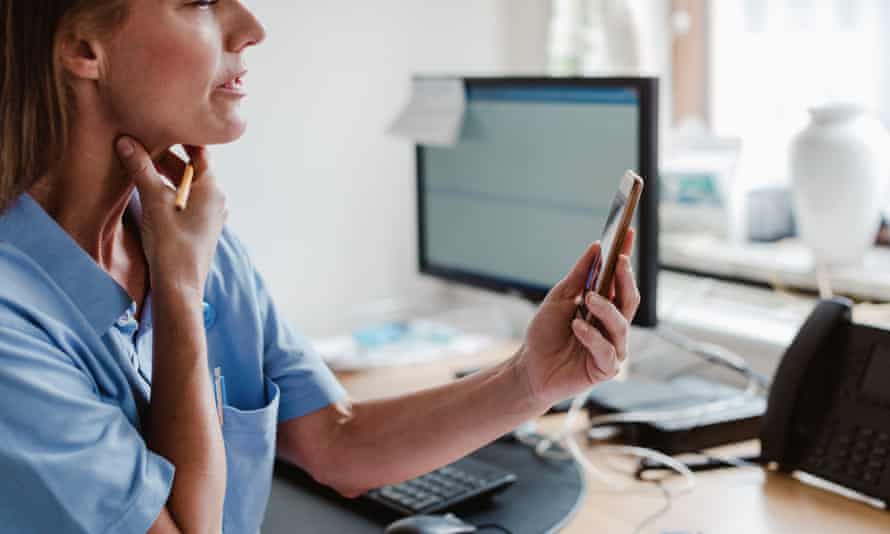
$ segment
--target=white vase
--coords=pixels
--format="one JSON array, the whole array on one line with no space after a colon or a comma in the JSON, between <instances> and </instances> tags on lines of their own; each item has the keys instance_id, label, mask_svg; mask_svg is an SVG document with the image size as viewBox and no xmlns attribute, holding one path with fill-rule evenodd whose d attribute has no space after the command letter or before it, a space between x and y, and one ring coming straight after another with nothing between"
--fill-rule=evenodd
<instances>
[{"instance_id":1,"label":"white vase","mask_svg":"<svg viewBox=\"0 0 890 534\"><path fill-rule=\"evenodd\" d=\"M811 248L816 262L828 266L840 266L860 263L866 251L874 242L879 226L881 209L886 205L887 184L890 177L890 135L877 119L867 114L859 106L838 104L810 109L811 122L792 139L790 161L794 208L799 232L804 242Z\"/></svg>"}]
</instances>

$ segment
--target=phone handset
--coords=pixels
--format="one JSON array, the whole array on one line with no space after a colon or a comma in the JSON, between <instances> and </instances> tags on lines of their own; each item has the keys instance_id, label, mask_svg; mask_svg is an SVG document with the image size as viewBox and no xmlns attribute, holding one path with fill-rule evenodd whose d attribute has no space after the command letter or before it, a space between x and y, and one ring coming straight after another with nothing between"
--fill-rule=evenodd
<instances>
[{"instance_id":1,"label":"phone handset","mask_svg":"<svg viewBox=\"0 0 890 534\"><path fill-rule=\"evenodd\" d=\"M852 317L852 302L841 297L821 301L806 320L790 346L786 351L776 372L769 392L767 408L763 418L760 436L761 444L761 459L767 462L774 461L781 462L785 458L789 435L792 430L792 419L797 403L806 401L799 398L803 380L818 358L830 348L830 341L838 328L851 323Z\"/></svg>"}]
</instances>

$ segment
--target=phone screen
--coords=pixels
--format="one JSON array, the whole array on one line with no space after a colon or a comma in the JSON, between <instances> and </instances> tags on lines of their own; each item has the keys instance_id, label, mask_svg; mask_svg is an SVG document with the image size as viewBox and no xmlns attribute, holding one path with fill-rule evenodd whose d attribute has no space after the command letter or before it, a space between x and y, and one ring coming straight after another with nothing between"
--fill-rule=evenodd
<instances>
[{"instance_id":1,"label":"phone screen","mask_svg":"<svg viewBox=\"0 0 890 534\"><path fill-rule=\"evenodd\" d=\"M621 214L627 204L628 199L623 190L619 190L613 200L611 205L603 231L601 241L601 248L599 256L595 259L588 274L585 286L585 295L588 290L599 290L600 274L605 261L609 256L611 249L614 245L616 240L616 234L621 218Z\"/></svg>"}]
</instances>

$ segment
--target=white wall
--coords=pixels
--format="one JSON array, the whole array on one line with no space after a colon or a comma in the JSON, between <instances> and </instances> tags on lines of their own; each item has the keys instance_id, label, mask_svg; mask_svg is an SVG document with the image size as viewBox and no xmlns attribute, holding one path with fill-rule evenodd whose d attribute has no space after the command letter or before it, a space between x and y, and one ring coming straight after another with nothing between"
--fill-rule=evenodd
<instances>
[{"instance_id":1,"label":"white wall","mask_svg":"<svg viewBox=\"0 0 890 534\"><path fill-rule=\"evenodd\" d=\"M404 294L419 286L416 271L415 191L412 147L408 142L388 137L384 131L406 98L412 73L483 72L543 68L547 0L377 0L373 2L338 0L315 1L253 2L251 6L268 28L268 41L248 55L248 88L251 95L244 106L250 120L249 132L239 142L214 150L214 164L232 205L230 224L246 243L284 313L307 335L327 335L344 329L340 319L351 307L378 298Z\"/></svg>"}]
</instances>

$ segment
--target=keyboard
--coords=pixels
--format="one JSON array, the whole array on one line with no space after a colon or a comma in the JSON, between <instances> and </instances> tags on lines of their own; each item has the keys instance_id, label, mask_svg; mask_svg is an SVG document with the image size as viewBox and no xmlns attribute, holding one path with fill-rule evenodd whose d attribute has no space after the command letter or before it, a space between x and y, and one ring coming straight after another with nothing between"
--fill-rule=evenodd
<instances>
[{"instance_id":1,"label":"keyboard","mask_svg":"<svg viewBox=\"0 0 890 534\"><path fill-rule=\"evenodd\" d=\"M382 487L365 493L363 498L405 516L435 513L451 509L466 503L491 496L505 489L517 480L516 475L500 468L471 457L467 457L427 474L399 484Z\"/></svg>"}]
</instances>

